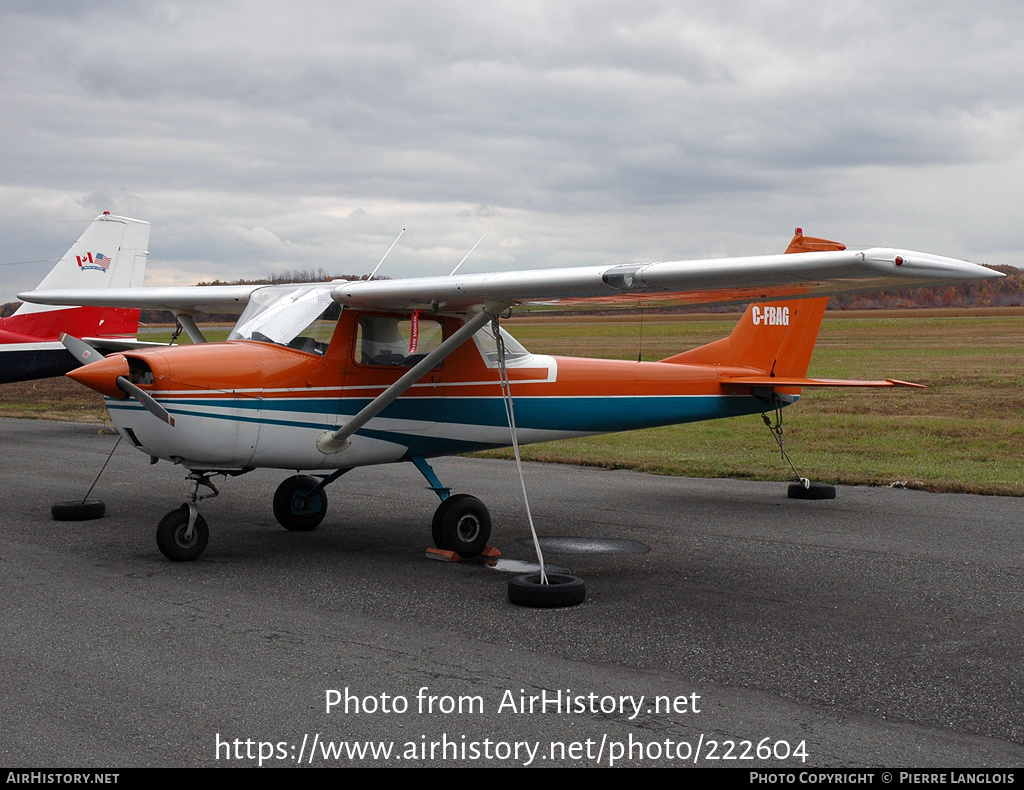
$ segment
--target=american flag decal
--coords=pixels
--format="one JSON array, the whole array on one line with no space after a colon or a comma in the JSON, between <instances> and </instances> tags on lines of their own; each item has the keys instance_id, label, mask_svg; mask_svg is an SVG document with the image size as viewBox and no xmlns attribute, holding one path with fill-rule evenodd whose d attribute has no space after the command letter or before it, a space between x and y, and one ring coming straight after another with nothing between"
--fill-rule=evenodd
<instances>
[{"instance_id":1,"label":"american flag decal","mask_svg":"<svg viewBox=\"0 0 1024 790\"><path fill-rule=\"evenodd\" d=\"M82 269L95 269L105 271L109 269L112 259L98 252L95 256L90 252L83 255L76 256L78 266Z\"/></svg>"}]
</instances>

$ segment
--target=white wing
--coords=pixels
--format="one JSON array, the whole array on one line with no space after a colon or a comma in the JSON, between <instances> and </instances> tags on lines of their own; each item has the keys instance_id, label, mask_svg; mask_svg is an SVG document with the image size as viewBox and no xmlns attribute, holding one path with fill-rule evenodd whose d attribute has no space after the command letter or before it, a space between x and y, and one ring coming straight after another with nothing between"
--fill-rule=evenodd
<instances>
[{"instance_id":1,"label":"white wing","mask_svg":"<svg viewBox=\"0 0 1024 790\"><path fill-rule=\"evenodd\" d=\"M241 312L246 306L252 293L264 285L244 285L240 286L208 286L162 287L155 288L145 287L96 290L38 290L19 294L18 298L25 302L58 305L78 305L167 310L174 313L219 312Z\"/></svg>"},{"instance_id":2,"label":"white wing","mask_svg":"<svg viewBox=\"0 0 1024 790\"><path fill-rule=\"evenodd\" d=\"M815 296L851 291L869 291L1002 277L1000 273L977 264L923 253L883 248L858 251L827 251L738 258L648 263L371 281L344 281L333 287L332 298L346 306L392 310L465 311L490 301L519 305L550 305L566 307L582 303L603 305L649 303L704 304ZM45 304L106 306L163 309L176 313L215 312L242 312L254 292L265 285L114 289L99 291L32 291L18 295L20 300Z\"/></svg>"},{"instance_id":3,"label":"white wing","mask_svg":"<svg viewBox=\"0 0 1024 790\"><path fill-rule=\"evenodd\" d=\"M345 282L334 287L333 298L345 306L384 309L425 309L460 311L491 301L522 305L541 304L565 307L579 303L636 305L639 301L684 304L703 304L823 295L848 291L867 291L999 277L1000 273L976 264L917 252L878 248L861 251L827 251L740 258L632 264L394 280Z\"/></svg>"}]
</instances>

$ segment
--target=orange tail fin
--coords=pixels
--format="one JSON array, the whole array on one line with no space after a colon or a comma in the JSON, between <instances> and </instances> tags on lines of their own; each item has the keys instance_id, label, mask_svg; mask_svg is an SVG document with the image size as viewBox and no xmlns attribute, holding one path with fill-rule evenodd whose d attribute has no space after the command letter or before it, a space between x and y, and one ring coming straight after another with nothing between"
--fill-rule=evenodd
<instances>
[{"instance_id":1,"label":"orange tail fin","mask_svg":"<svg viewBox=\"0 0 1024 790\"><path fill-rule=\"evenodd\" d=\"M733 331L728 337L668 358L662 362L677 364L709 365L736 368L746 368L773 376L786 377L802 377L806 375L828 299L827 296L809 299L795 299L750 305ZM790 254L815 251L846 249L844 244L824 239L804 236L798 228L786 251Z\"/></svg>"},{"instance_id":2,"label":"orange tail fin","mask_svg":"<svg viewBox=\"0 0 1024 790\"><path fill-rule=\"evenodd\" d=\"M801 228L797 228L794 236L784 254L820 251L841 251L846 249L846 245L841 243L821 238L804 236Z\"/></svg>"}]
</instances>

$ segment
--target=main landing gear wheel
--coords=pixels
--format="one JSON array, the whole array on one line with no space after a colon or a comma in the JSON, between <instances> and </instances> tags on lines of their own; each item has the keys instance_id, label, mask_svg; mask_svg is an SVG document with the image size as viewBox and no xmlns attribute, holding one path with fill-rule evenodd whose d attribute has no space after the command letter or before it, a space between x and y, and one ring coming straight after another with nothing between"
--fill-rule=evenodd
<instances>
[{"instance_id":1,"label":"main landing gear wheel","mask_svg":"<svg viewBox=\"0 0 1024 790\"><path fill-rule=\"evenodd\" d=\"M449 497L441 501L434 514L432 522L432 538L436 547L440 549L445 549L444 538L442 532L442 522L445 514L452 503L468 495L462 494L458 494Z\"/></svg>"},{"instance_id":2,"label":"main landing gear wheel","mask_svg":"<svg viewBox=\"0 0 1024 790\"><path fill-rule=\"evenodd\" d=\"M197 514L190 538L188 534L189 508L186 504L178 509L170 512L159 523L156 535L158 547L165 557L173 561L190 561L199 557L206 548L209 538L209 531L206 521L201 515Z\"/></svg>"},{"instance_id":3,"label":"main landing gear wheel","mask_svg":"<svg viewBox=\"0 0 1024 790\"><path fill-rule=\"evenodd\" d=\"M105 506L104 502L97 500L76 501L57 502L51 506L51 514L54 521L79 521L99 519L105 515Z\"/></svg>"},{"instance_id":4,"label":"main landing gear wheel","mask_svg":"<svg viewBox=\"0 0 1024 790\"><path fill-rule=\"evenodd\" d=\"M297 475L283 481L275 492L273 503L273 511L278 522L285 528L291 531L310 531L317 527L325 516L327 508L327 499L323 490L312 496L306 494L320 482L314 477Z\"/></svg>"},{"instance_id":5,"label":"main landing gear wheel","mask_svg":"<svg viewBox=\"0 0 1024 790\"><path fill-rule=\"evenodd\" d=\"M836 488L831 485L819 483L810 483L806 489L802 483L791 483L788 488L788 497L792 499L811 500L830 500L836 498Z\"/></svg>"},{"instance_id":6,"label":"main landing gear wheel","mask_svg":"<svg viewBox=\"0 0 1024 790\"><path fill-rule=\"evenodd\" d=\"M586 588L583 580L572 575L557 573L546 573L547 584L541 584L541 574L538 572L511 577L508 584L508 595L510 602L517 605L538 608L550 608L574 606L584 602L586 595Z\"/></svg>"},{"instance_id":7,"label":"main landing gear wheel","mask_svg":"<svg viewBox=\"0 0 1024 790\"><path fill-rule=\"evenodd\" d=\"M487 545L491 532L491 519L488 510L481 500L467 494L458 494L443 500L435 512L432 525L432 536L436 546L441 549L455 552L461 557L471 557L479 555Z\"/></svg>"}]
</instances>

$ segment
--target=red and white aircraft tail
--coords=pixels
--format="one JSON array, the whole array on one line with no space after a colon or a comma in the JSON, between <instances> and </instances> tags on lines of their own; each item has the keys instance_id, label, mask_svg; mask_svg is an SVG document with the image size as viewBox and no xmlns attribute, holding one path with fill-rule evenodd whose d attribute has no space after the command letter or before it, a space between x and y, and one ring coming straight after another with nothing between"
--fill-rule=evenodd
<instances>
[{"instance_id":1,"label":"red and white aircraft tail","mask_svg":"<svg viewBox=\"0 0 1024 790\"><path fill-rule=\"evenodd\" d=\"M138 328L139 310L84 306L58 307L25 303L11 316L0 320L0 383L59 376L74 368L78 364L60 342L60 335L65 332L77 337L104 338L134 336ZM89 227L40 283L38 289L77 290L81 289L126 288L140 286L144 279L151 223L104 213L93 221Z\"/></svg>"}]
</instances>

